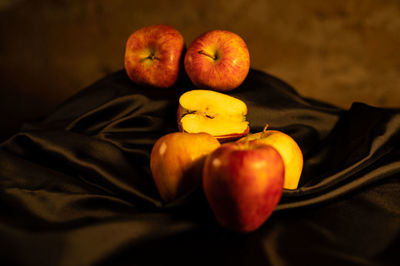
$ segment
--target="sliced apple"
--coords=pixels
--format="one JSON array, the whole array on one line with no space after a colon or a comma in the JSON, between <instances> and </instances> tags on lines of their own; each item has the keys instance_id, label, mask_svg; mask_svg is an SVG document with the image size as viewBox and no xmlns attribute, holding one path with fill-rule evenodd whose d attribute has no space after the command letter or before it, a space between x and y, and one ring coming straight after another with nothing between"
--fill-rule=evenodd
<instances>
[{"instance_id":1,"label":"sliced apple","mask_svg":"<svg viewBox=\"0 0 400 266\"><path fill-rule=\"evenodd\" d=\"M225 94L210 90L192 90L182 94L179 100L178 115L178 124L180 131L190 133L196 133L205 132L215 137L221 142L233 141L248 134L249 130L249 124L246 120L247 111L247 107L245 103L239 99Z\"/></svg>"}]
</instances>

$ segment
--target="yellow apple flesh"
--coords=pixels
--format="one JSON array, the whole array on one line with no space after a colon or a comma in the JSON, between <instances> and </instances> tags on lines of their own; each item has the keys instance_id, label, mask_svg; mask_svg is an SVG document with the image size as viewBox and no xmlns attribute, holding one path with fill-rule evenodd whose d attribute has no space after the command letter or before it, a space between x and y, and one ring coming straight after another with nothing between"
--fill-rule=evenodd
<instances>
[{"instance_id":1,"label":"yellow apple flesh","mask_svg":"<svg viewBox=\"0 0 400 266\"><path fill-rule=\"evenodd\" d=\"M276 149L280 154L283 159L285 167L285 174L284 189L297 189L300 179L303 167L303 156L302 152L300 148L294 139L288 135L280 131L274 130L267 130L268 125L267 124L262 133L261 132L250 134L238 140L238 142L244 142L255 141L270 145Z\"/></svg>"},{"instance_id":2,"label":"yellow apple flesh","mask_svg":"<svg viewBox=\"0 0 400 266\"><path fill-rule=\"evenodd\" d=\"M249 132L249 126L246 120L247 110L246 104L241 100L225 94L209 90L193 90L185 93L179 98L178 117L178 124L180 131L191 133L205 132L215 137L221 142L232 141L244 136Z\"/></svg>"},{"instance_id":3,"label":"yellow apple flesh","mask_svg":"<svg viewBox=\"0 0 400 266\"><path fill-rule=\"evenodd\" d=\"M202 169L206 156L220 146L219 141L210 135L205 133L198 133L194 134L179 132L174 132L163 136L157 140L152 149L150 160L150 166L153 178L161 197L166 203L188 194L201 185Z\"/></svg>"}]
</instances>

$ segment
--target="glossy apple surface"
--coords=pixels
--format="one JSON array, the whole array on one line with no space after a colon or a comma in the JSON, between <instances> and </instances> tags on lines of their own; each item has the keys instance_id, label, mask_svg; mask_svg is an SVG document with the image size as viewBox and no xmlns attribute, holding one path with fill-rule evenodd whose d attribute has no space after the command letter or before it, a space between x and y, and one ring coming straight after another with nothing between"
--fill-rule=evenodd
<instances>
[{"instance_id":1,"label":"glossy apple surface","mask_svg":"<svg viewBox=\"0 0 400 266\"><path fill-rule=\"evenodd\" d=\"M157 140L152 149L150 160L150 167L154 181L162 199L167 203L188 194L201 185L201 180L204 161L207 155L220 146L220 142L210 135L205 133L192 134L179 132L174 132L163 136Z\"/></svg>"},{"instance_id":2,"label":"glossy apple surface","mask_svg":"<svg viewBox=\"0 0 400 266\"><path fill-rule=\"evenodd\" d=\"M204 165L203 176L203 189L210 206L215 216L217 221L221 226L234 231L241 232L248 232L253 231L260 227L268 218L272 213L282 196L284 177L284 166L282 158L279 154L273 147L263 144L248 142L250 143L242 143L232 142L223 145L217 149L208 156Z\"/></svg>"},{"instance_id":3,"label":"glossy apple surface","mask_svg":"<svg viewBox=\"0 0 400 266\"><path fill-rule=\"evenodd\" d=\"M178 124L180 131L192 133L206 132L217 138L220 142L224 142L236 140L246 135L249 131L248 121L246 119L247 111L247 107L245 103L239 99L222 93L210 90L191 90L181 95L179 99L178 116Z\"/></svg>"},{"instance_id":4,"label":"glossy apple surface","mask_svg":"<svg viewBox=\"0 0 400 266\"><path fill-rule=\"evenodd\" d=\"M176 84L183 68L183 62L185 46L184 39L179 31L170 26L161 24L159 25L153 25L142 28L132 33L127 40L124 61L124 67L129 78L135 83L140 85L163 88L168 88Z\"/></svg>"},{"instance_id":5,"label":"glossy apple surface","mask_svg":"<svg viewBox=\"0 0 400 266\"><path fill-rule=\"evenodd\" d=\"M267 144L272 146L279 152L283 159L285 166L285 176L284 189L297 189L300 179L303 167L303 155L301 150L298 144L293 138L286 134L280 131L274 130L267 130L268 126L267 124L262 132L250 134L238 140L238 142L258 141L262 143Z\"/></svg>"},{"instance_id":6,"label":"glossy apple surface","mask_svg":"<svg viewBox=\"0 0 400 266\"><path fill-rule=\"evenodd\" d=\"M224 30L213 30L205 33L194 40L189 46L184 59L184 66L187 74L191 80L198 88L207 89L212 89L218 91L229 91L239 86L245 79L249 71L250 65L250 57L247 45L241 37L235 33Z\"/></svg>"}]
</instances>

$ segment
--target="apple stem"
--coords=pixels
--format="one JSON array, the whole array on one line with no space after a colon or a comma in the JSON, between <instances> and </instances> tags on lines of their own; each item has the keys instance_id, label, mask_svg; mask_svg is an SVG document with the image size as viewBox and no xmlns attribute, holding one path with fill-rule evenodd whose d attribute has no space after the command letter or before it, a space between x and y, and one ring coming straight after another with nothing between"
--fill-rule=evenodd
<instances>
[{"instance_id":1,"label":"apple stem","mask_svg":"<svg viewBox=\"0 0 400 266\"><path fill-rule=\"evenodd\" d=\"M213 59L213 60L217 60L218 59L218 55L216 54L213 56L207 53L202 50L201 49L198 53L209 57Z\"/></svg>"},{"instance_id":2,"label":"apple stem","mask_svg":"<svg viewBox=\"0 0 400 266\"><path fill-rule=\"evenodd\" d=\"M154 55L156 54L152 53L147 57L143 58L143 60L148 60L146 59L155 60L159 60L161 59L156 56Z\"/></svg>"},{"instance_id":3,"label":"apple stem","mask_svg":"<svg viewBox=\"0 0 400 266\"><path fill-rule=\"evenodd\" d=\"M268 127L269 127L269 125L267 122L266 125L264 127L263 132L266 132Z\"/></svg>"}]
</instances>

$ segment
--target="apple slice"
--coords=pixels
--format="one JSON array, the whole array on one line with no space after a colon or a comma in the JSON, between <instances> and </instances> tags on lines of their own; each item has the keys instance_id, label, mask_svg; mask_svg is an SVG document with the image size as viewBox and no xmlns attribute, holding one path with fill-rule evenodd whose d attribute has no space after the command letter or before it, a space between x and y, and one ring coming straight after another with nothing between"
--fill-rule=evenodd
<instances>
[{"instance_id":1,"label":"apple slice","mask_svg":"<svg viewBox=\"0 0 400 266\"><path fill-rule=\"evenodd\" d=\"M246 104L241 100L225 94L210 90L192 90L185 93L179 98L178 117L178 124L180 131L190 133L196 133L205 132L215 137L221 142L233 141L246 135L249 133L249 124L246 120L247 110Z\"/></svg>"}]
</instances>

